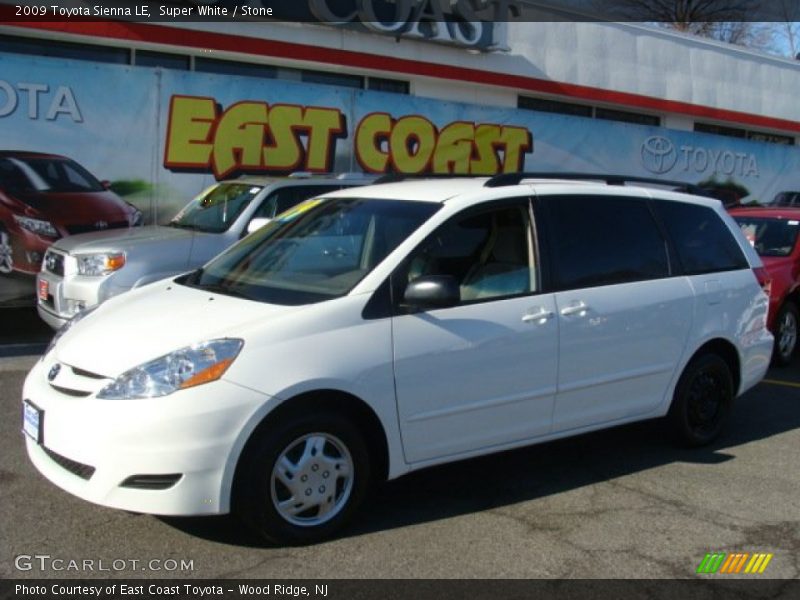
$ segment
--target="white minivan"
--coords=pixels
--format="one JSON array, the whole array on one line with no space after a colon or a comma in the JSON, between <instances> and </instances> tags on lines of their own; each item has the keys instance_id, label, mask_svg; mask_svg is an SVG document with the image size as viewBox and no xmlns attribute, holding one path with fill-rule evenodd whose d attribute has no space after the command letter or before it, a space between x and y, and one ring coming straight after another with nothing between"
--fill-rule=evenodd
<instances>
[{"instance_id":1,"label":"white minivan","mask_svg":"<svg viewBox=\"0 0 800 600\"><path fill-rule=\"evenodd\" d=\"M354 512L372 483L433 465L665 415L685 444L708 444L721 432L736 397L760 381L769 365L773 340L766 328L767 299L759 283L761 261L718 201L660 189L618 184L618 178L546 179L518 174L479 179L415 180L343 190L304 202L195 271L133 290L73 319L59 334L24 382L23 423L29 457L42 474L58 486L91 502L132 511L165 515L238 514L272 542L305 544L333 535Z\"/></svg>"}]
</instances>

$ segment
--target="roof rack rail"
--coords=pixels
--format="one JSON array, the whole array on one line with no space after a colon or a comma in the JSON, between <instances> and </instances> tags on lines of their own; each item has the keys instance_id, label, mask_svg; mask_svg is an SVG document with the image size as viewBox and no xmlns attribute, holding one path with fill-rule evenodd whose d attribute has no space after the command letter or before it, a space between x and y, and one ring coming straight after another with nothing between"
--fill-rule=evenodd
<instances>
[{"instance_id":1,"label":"roof rack rail","mask_svg":"<svg viewBox=\"0 0 800 600\"><path fill-rule=\"evenodd\" d=\"M381 174L373 183L375 184L400 182L410 179L442 179L465 178L471 178L492 177L492 174L481 174L451 173L423 173L415 174L393 173Z\"/></svg>"},{"instance_id":2,"label":"roof rack rail","mask_svg":"<svg viewBox=\"0 0 800 600\"><path fill-rule=\"evenodd\" d=\"M594 173L558 172L514 172L495 175L485 182L483 186L488 188L516 185L525 179L554 179L588 181L600 181L610 185L622 186L628 183L644 183L656 185L672 186L682 191L693 193L702 193L702 188L694 184L684 182L645 177Z\"/></svg>"}]
</instances>

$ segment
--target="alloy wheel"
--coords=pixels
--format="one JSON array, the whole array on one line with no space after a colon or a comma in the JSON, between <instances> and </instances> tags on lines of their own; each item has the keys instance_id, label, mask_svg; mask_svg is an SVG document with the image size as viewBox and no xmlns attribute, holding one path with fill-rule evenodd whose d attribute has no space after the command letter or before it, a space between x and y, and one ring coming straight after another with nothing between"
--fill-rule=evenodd
<instances>
[{"instance_id":1,"label":"alloy wheel","mask_svg":"<svg viewBox=\"0 0 800 600\"><path fill-rule=\"evenodd\" d=\"M290 443L278 456L270 477L271 498L276 511L286 521L296 526L311 527L320 525L334 518L346 505L353 488L354 462L345 444L333 434L316 432L305 435Z\"/></svg>"},{"instance_id":2,"label":"alloy wheel","mask_svg":"<svg viewBox=\"0 0 800 600\"><path fill-rule=\"evenodd\" d=\"M794 352L797 343L798 329L798 324L796 315L792 311L786 310L782 315L778 327L778 333L777 337L778 351L782 359L789 360Z\"/></svg>"}]
</instances>

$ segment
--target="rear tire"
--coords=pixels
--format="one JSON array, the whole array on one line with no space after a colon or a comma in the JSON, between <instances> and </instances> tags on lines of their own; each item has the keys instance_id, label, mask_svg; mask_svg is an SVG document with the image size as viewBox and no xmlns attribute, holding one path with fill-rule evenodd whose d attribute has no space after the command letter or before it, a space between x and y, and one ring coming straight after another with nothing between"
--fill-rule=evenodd
<instances>
[{"instance_id":1,"label":"rear tire","mask_svg":"<svg viewBox=\"0 0 800 600\"><path fill-rule=\"evenodd\" d=\"M359 430L342 415L331 413L296 414L281 422L257 432L247 449L237 473L234 495L234 512L269 541L277 544L300 545L315 543L331 537L348 522L364 498L370 481L370 462L366 444Z\"/></svg>"},{"instance_id":2,"label":"rear tire","mask_svg":"<svg viewBox=\"0 0 800 600\"><path fill-rule=\"evenodd\" d=\"M800 323L800 318L797 306L791 301L786 301L780 309L776 317L775 324L775 341L772 360L773 365L783 367L788 366L791 362L795 351L797 347L798 335L798 323Z\"/></svg>"},{"instance_id":3,"label":"rear tire","mask_svg":"<svg viewBox=\"0 0 800 600\"><path fill-rule=\"evenodd\" d=\"M691 360L684 370L678 382L668 416L671 426L679 441L683 444L692 447L707 445L719 436L727 421L732 408L734 397L734 386L731 370L726 361L718 355L711 353L697 356Z\"/></svg>"}]
</instances>

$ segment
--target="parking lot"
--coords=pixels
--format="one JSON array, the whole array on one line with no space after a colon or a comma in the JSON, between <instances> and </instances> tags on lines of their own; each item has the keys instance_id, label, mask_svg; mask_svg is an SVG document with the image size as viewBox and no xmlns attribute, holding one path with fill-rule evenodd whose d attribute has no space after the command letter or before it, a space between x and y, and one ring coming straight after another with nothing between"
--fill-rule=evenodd
<instances>
[{"instance_id":1,"label":"parking lot","mask_svg":"<svg viewBox=\"0 0 800 600\"><path fill-rule=\"evenodd\" d=\"M317 546L296 548L267 547L231 518L159 518L96 507L62 492L41 477L27 461L20 431L20 394L24 376L36 357L0 358L0 498L2 502L0 577L104 577L417 578L691 578L707 552L761 552L775 554L764 574L746 577L795 578L800 574L800 499L797 494L800 471L800 357L787 369L771 370L766 381L738 401L727 435L712 447L698 450L677 449L666 440L659 423L648 422L423 471L386 484L341 538ZM71 570L69 561L79 561L82 570Z\"/></svg>"}]
</instances>

